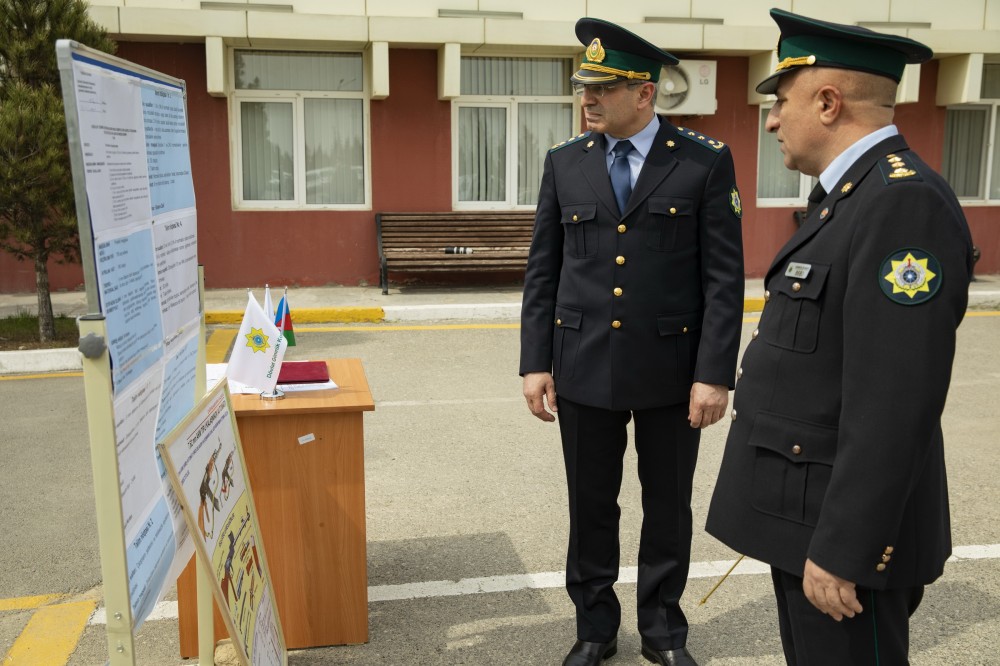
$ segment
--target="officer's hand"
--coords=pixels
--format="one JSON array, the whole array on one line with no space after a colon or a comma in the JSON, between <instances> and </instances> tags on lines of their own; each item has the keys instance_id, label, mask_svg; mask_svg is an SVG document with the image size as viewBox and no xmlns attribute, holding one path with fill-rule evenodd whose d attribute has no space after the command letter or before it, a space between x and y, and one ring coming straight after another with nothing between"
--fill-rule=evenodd
<instances>
[{"instance_id":1,"label":"officer's hand","mask_svg":"<svg viewBox=\"0 0 1000 666\"><path fill-rule=\"evenodd\" d=\"M721 419L728 404L728 387L695 382L692 386L690 394L689 413L688 418L691 428L704 428L711 425Z\"/></svg>"},{"instance_id":2,"label":"officer's hand","mask_svg":"<svg viewBox=\"0 0 1000 666\"><path fill-rule=\"evenodd\" d=\"M853 618L856 613L861 613L863 609L856 596L855 583L843 579L821 568L807 558L803 576L803 589L806 597L816 608L839 622L845 617Z\"/></svg>"},{"instance_id":3,"label":"officer's hand","mask_svg":"<svg viewBox=\"0 0 1000 666\"><path fill-rule=\"evenodd\" d=\"M542 420L548 422L554 421L557 410L556 396L554 382L551 373L545 372L526 373L523 377L523 394L527 402L529 409L533 415ZM549 412L545 407L546 401L548 406Z\"/></svg>"}]
</instances>

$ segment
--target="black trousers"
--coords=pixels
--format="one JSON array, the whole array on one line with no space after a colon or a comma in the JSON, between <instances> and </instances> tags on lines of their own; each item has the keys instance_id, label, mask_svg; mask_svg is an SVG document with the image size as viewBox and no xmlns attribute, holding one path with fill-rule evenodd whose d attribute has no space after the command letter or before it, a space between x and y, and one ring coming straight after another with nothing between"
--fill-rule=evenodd
<instances>
[{"instance_id":1,"label":"black trousers","mask_svg":"<svg viewBox=\"0 0 1000 666\"><path fill-rule=\"evenodd\" d=\"M639 553L637 589L638 628L641 635L654 649L675 649L685 646L689 626L679 604L689 572L692 519L690 504L700 433L687 423L688 404L633 411L613 411L576 404L560 396L558 414L568 483L570 532L567 560L567 590L576 607L578 640L606 642L616 636L621 620L621 606L612 587L618 578L620 553L619 538L620 507L617 502L623 475L623 458L627 442L626 426L633 417L643 513Z\"/></svg>"},{"instance_id":2,"label":"black trousers","mask_svg":"<svg viewBox=\"0 0 1000 666\"><path fill-rule=\"evenodd\" d=\"M843 618L841 622L837 622L814 607L804 595L802 577L772 568L772 579L776 595L780 633L786 661L790 666L900 666L908 664L909 618L919 605L924 593L924 586L884 590L857 588L856 594L864 610L853 618Z\"/></svg>"}]
</instances>

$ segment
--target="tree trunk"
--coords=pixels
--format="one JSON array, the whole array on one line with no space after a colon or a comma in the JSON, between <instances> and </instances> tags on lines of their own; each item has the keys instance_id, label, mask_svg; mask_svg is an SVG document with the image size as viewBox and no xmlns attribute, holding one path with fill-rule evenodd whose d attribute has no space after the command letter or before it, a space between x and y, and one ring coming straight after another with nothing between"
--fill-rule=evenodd
<instances>
[{"instance_id":1,"label":"tree trunk","mask_svg":"<svg viewBox=\"0 0 1000 666\"><path fill-rule=\"evenodd\" d=\"M35 262L36 284L38 311L39 341L45 342L53 340L55 336L54 318L49 283L49 279L46 261L36 257Z\"/></svg>"}]
</instances>

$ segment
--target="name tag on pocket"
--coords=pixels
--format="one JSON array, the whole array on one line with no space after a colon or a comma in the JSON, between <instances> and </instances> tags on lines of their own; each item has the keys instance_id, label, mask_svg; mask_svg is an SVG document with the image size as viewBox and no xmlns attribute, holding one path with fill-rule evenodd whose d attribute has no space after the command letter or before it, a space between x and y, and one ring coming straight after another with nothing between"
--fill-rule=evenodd
<instances>
[{"instance_id":1,"label":"name tag on pocket","mask_svg":"<svg viewBox=\"0 0 1000 666\"><path fill-rule=\"evenodd\" d=\"M802 279L806 278L809 274L812 268L811 264L800 263L794 262L790 262L787 267L784 275L787 277Z\"/></svg>"}]
</instances>

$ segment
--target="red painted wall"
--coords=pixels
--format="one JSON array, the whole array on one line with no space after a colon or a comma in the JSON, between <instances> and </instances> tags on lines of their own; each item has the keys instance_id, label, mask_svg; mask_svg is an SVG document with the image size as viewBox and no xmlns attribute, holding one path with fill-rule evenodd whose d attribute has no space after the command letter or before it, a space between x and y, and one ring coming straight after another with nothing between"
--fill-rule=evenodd
<instances>
[{"instance_id":1,"label":"red painted wall","mask_svg":"<svg viewBox=\"0 0 1000 666\"><path fill-rule=\"evenodd\" d=\"M122 42L119 56L187 81L192 163L199 219L199 254L209 288L257 286L266 282L278 285L377 284L378 268L374 216L377 211L451 210L451 146L450 103L436 100L437 51L431 50L390 49L390 98L371 102L372 211L319 211L259 212L233 211L231 200L227 99L209 96L205 91L204 46ZM748 276L762 276L776 252L795 230L791 208L756 208L756 161L758 142L758 107L746 104L748 61L741 57L719 57L716 115L670 118L676 124L693 128L731 145L744 209L743 225L746 268ZM937 62L922 66L920 103L900 105L895 120L913 148L933 167L941 167L945 110L934 105ZM965 208L975 243L983 251L976 273L1000 273L1000 206ZM30 292L36 289L32 264L15 262L9 255L0 254L0 292ZM53 290L81 288L83 280L80 267L50 263L50 278Z\"/></svg>"},{"instance_id":2,"label":"red painted wall","mask_svg":"<svg viewBox=\"0 0 1000 666\"><path fill-rule=\"evenodd\" d=\"M670 117L674 124L695 129L718 140L728 143L733 154L739 191L744 210L743 231L745 272L751 277L758 277L765 273L773 257L795 230L791 208L756 208L756 181L758 142L758 107L747 104L748 59L740 57L719 57L718 61L716 94L718 106L716 114L709 116L683 117Z\"/></svg>"}]
</instances>

